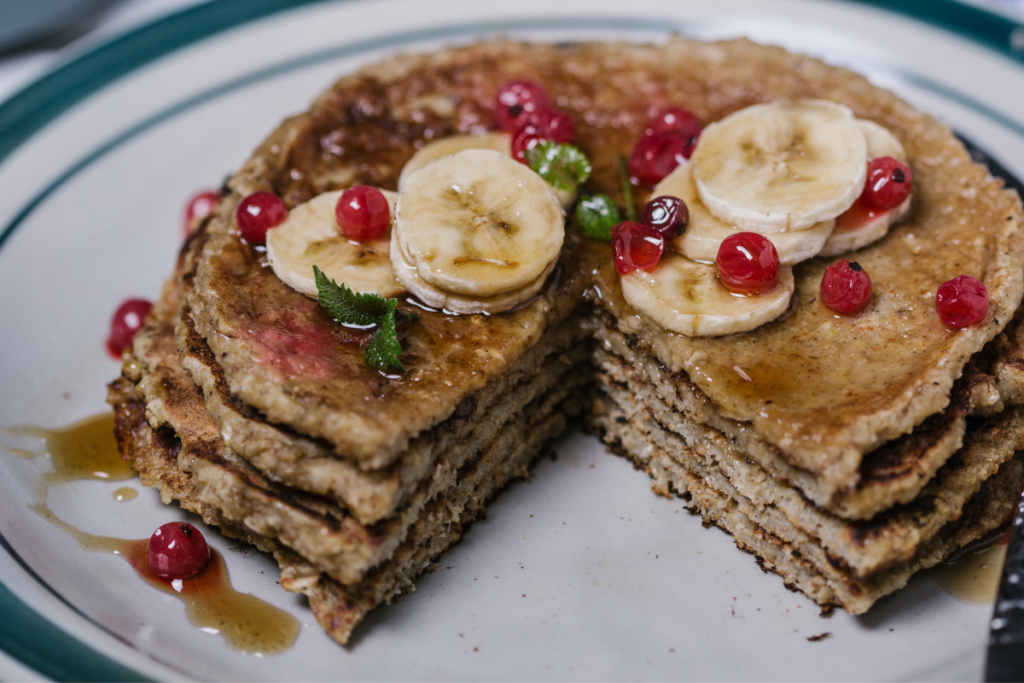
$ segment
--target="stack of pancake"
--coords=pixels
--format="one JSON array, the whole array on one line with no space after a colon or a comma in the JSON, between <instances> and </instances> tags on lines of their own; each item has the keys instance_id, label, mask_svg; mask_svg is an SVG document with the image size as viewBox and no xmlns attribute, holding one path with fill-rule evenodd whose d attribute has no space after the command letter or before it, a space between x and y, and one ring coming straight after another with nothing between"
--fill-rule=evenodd
<instances>
[{"instance_id":1,"label":"stack of pancake","mask_svg":"<svg viewBox=\"0 0 1024 683\"><path fill-rule=\"evenodd\" d=\"M1013 317L1022 297L1019 200L975 164L947 129L851 72L745 41L708 44L676 38L664 46L482 44L429 55L394 58L339 81L304 114L285 121L227 184L216 212L198 224L110 392L122 453L166 502L177 501L226 533L276 555L285 589L305 593L320 624L341 643L370 608L407 591L512 477L524 475L532 459L584 408L606 441L649 471L660 494L677 494L816 602L860 613L907 578L1004 522L1023 477L1013 452L1021 445L1024 393L1024 331ZM274 191L292 208L320 193L362 183L394 190L402 166L425 141L493 128L491 106L496 88L520 77L541 81L577 123L577 143L595 167L587 189L622 199L616 163L642 133L651 112L666 103L687 106L708 123L756 102L785 98L823 98L840 102L894 132L907 149L915 176L915 204L910 220L855 257L875 280L873 304L861 314L839 317L815 300L824 260L796 267L797 292L789 315L746 334L692 339L667 332L624 303L608 244L583 239L570 220L560 262L542 293L509 313L457 316L400 296L398 308L419 318L402 329L404 375L381 374L362 360L371 331L342 328L312 300L276 279L262 251L239 238L233 211L243 197L255 191ZM931 297L939 283L963 272L983 280L992 294L986 322L957 333L938 322ZM600 398L585 390L596 379Z\"/></svg>"}]
</instances>

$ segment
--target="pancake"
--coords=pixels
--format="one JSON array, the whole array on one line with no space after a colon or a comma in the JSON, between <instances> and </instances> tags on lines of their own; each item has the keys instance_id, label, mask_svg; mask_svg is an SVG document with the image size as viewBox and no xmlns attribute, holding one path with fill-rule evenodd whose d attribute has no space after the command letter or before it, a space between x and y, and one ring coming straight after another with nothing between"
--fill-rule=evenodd
<instances>
[{"instance_id":1,"label":"pancake","mask_svg":"<svg viewBox=\"0 0 1024 683\"><path fill-rule=\"evenodd\" d=\"M111 391L123 452L147 483L226 532L275 554L282 568L282 587L306 594L321 626L342 643L369 609L415 587L414 581L484 510L484 504L532 461L588 402L590 426L653 477L655 492L678 496L813 601L859 614L914 574L1004 523L1024 476L1013 451L1024 444L1024 323L1020 199L972 159L949 129L850 71L744 40L709 43L673 38L666 45L489 43L385 60L339 80L304 112L283 122L227 183L216 211L199 223ZM856 316L838 316L817 299L825 258L795 266L796 293L786 316L748 332L721 337L686 337L666 330L625 302L609 244L585 239L570 217L559 260L539 295L502 314L456 315L401 295L397 307L419 318L402 329L404 374L382 374L362 360L371 332L336 325L316 302L282 283L270 268L265 251L240 239L234 209L252 191L274 192L291 208L321 193L363 183L394 191L404 163L430 140L494 129L491 105L498 86L523 77L541 82L576 123L576 143L593 164L585 192L621 197L617 161L642 134L652 113L667 104L686 106L706 125L754 103L811 97L836 101L894 133L906 150L914 177L913 212L885 238L855 254L874 282L873 302ZM934 313L936 285L962 273L979 278L991 294L985 321L960 331L945 327Z\"/></svg>"}]
</instances>

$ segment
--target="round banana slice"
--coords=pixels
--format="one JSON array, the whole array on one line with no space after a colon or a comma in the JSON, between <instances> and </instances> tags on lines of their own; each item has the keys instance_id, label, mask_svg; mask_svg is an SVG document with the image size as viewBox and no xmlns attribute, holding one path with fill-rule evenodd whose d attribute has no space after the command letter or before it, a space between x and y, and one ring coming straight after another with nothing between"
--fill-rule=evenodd
<instances>
[{"instance_id":1,"label":"round banana slice","mask_svg":"<svg viewBox=\"0 0 1024 683\"><path fill-rule=\"evenodd\" d=\"M323 193L292 209L282 224L268 231L266 244L268 258L276 275L288 285L308 296L317 298L318 294L313 275L314 264L330 278L360 293L375 293L389 299L406 290L395 278L389 253L390 239L363 241L350 240L339 233L334 210L343 191ZM391 213L394 218L397 193L381 190L391 206Z\"/></svg>"},{"instance_id":2,"label":"round banana slice","mask_svg":"<svg viewBox=\"0 0 1024 683\"><path fill-rule=\"evenodd\" d=\"M400 242L396 240L392 244L391 257L396 273L401 273L409 291L426 305L452 313L463 314L485 313L489 314L507 311L524 302L540 294L548 277L557 265L557 261L553 261L535 281L522 288L488 297L471 297L442 290L428 283L421 278L417 268L410 261L402 249Z\"/></svg>"},{"instance_id":3,"label":"round banana slice","mask_svg":"<svg viewBox=\"0 0 1024 683\"><path fill-rule=\"evenodd\" d=\"M406 179L414 172L439 159L467 149L482 149L495 151L511 158L511 136L507 133L487 133L478 135L459 135L440 139L426 145L416 152L403 168L398 181L398 191L402 192L405 186Z\"/></svg>"},{"instance_id":4,"label":"round banana slice","mask_svg":"<svg viewBox=\"0 0 1024 683\"><path fill-rule=\"evenodd\" d=\"M511 137L508 133L487 133L476 135L460 135L441 139L424 146L403 167L398 183L399 192L403 191L406 178L414 172L436 160L467 149L485 149L495 151L510 157L512 156ZM576 193L548 185L550 190L564 210L568 210L575 201Z\"/></svg>"},{"instance_id":5,"label":"round banana slice","mask_svg":"<svg viewBox=\"0 0 1024 683\"><path fill-rule=\"evenodd\" d=\"M398 199L392 245L399 242L403 253L423 281L441 290L471 298L485 298L520 290L541 278L558 256L564 237L563 213L544 180L530 169L507 156L491 150L469 149L441 158L410 174ZM403 285L411 288L409 271L395 263L396 276ZM392 248L392 257L397 258L398 251Z\"/></svg>"},{"instance_id":6,"label":"round banana slice","mask_svg":"<svg viewBox=\"0 0 1024 683\"><path fill-rule=\"evenodd\" d=\"M833 256L862 248L880 239L886 235L890 226L905 217L909 212L911 204L910 196L897 207L888 211L881 212L868 210L858 202L837 218L836 226L831 236L820 252L820 256ZM858 119L857 123L865 134L869 159L891 156L902 163L907 163L906 153L902 145L894 135L882 126L870 121Z\"/></svg>"},{"instance_id":7,"label":"round banana slice","mask_svg":"<svg viewBox=\"0 0 1024 683\"><path fill-rule=\"evenodd\" d=\"M720 220L710 213L701 201L692 178L692 164L684 161L655 187L653 197L668 195L683 199L689 210L689 222L685 231L671 242L671 248L695 261L715 262L721 244L728 236L743 231ZM765 235L775 247L782 265L793 265L813 257L823 248L832 232L834 220L819 222L808 229Z\"/></svg>"},{"instance_id":8,"label":"round banana slice","mask_svg":"<svg viewBox=\"0 0 1024 683\"><path fill-rule=\"evenodd\" d=\"M781 267L776 287L753 295L742 295L731 291L721 283L715 266L697 263L677 254L666 252L657 268L652 272L637 270L621 277L623 295L627 301L663 327L687 336L718 336L748 331L779 317L787 310L794 290L794 278L790 267Z\"/></svg>"},{"instance_id":9,"label":"round banana slice","mask_svg":"<svg viewBox=\"0 0 1024 683\"><path fill-rule=\"evenodd\" d=\"M825 100L798 100L755 105L739 111L707 127L703 132L693 155L694 176L701 199L710 212L721 220L746 230L767 234L805 229L836 217L851 206L864 188L868 159L864 134L847 107Z\"/></svg>"}]
</instances>

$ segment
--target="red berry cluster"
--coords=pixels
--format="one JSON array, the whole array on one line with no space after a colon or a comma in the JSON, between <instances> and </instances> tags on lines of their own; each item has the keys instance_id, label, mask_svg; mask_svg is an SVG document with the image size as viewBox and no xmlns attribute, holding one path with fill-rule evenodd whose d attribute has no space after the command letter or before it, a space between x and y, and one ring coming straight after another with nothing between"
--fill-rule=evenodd
<instances>
[{"instance_id":1,"label":"red berry cluster","mask_svg":"<svg viewBox=\"0 0 1024 683\"><path fill-rule=\"evenodd\" d=\"M205 567L211 556L209 548L201 532L192 525L187 523L176 522L162 525L152 535L148 544L148 566L154 575L169 580L184 579L196 575Z\"/></svg>"},{"instance_id":2,"label":"red berry cluster","mask_svg":"<svg viewBox=\"0 0 1024 683\"><path fill-rule=\"evenodd\" d=\"M507 84L498 91L494 107L494 116L498 127L512 135L512 152L515 159L526 164L525 152L544 141L550 141L561 144L574 142L576 132L574 122L568 114L554 107L550 97L543 86L533 81L519 80Z\"/></svg>"},{"instance_id":3,"label":"red berry cluster","mask_svg":"<svg viewBox=\"0 0 1024 683\"><path fill-rule=\"evenodd\" d=\"M629 158L629 173L642 184L652 186L657 184L681 163L690 158L702 130L700 120L693 112L677 107L668 107L654 117L643 135L637 142Z\"/></svg>"},{"instance_id":4,"label":"red berry cluster","mask_svg":"<svg viewBox=\"0 0 1024 683\"><path fill-rule=\"evenodd\" d=\"M358 241L383 239L387 233L391 223L390 204L381 191L374 187L359 185L345 190L339 198L335 211L337 224L343 236Z\"/></svg>"},{"instance_id":5,"label":"red berry cluster","mask_svg":"<svg viewBox=\"0 0 1024 683\"><path fill-rule=\"evenodd\" d=\"M871 280L867 272L856 262L851 262L847 260L840 260L833 263L826 269L820 284L820 293L823 303L830 308L839 312L849 314L863 309L870 299L872 288Z\"/></svg>"},{"instance_id":6,"label":"red berry cluster","mask_svg":"<svg viewBox=\"0 0 1024 683\"><path fill-rule=\"evenodd\" d=\"M611 233L611 240L614 251L614 261L617 272L624 275L638 269L652 271L659 263L664 251L666 241L673 239L686 229L689 218L688 208L681 199L670 196L662 196L649 201L645 206L642 213L642 223L631 221L624 221L613 227Z\"/></svg>"},{"instance_id":7,"label":"red berry cluster","mask_svg":"<svg viewBox=\"0 0 1024 683\"><path fill-rule=\"evenodd\" d=\"M143 325L145 319L153 305L150 301L142 299L128 299L117 308L111 320L110 333L106 343L108 351L112 357L120 359L123 351L131 345L135 334Z\"/></svg>"},{"instance_id":8,"label":"red berry cluster","mask_svg":"<svg viewBox=\"0 0 1024 683\"><path fill-rule=\"evenodd\" d=\"M266 235L268 230L281 224L288 217L288 210L282 200L275 194L260 191L250 194L241 201L236 209L236 220L242 237L252 245L263 245L266 241Z\"/></svg>"},{"instance_id":9,"label":"red berry cluster","mask_svg":"<svg viewBox=\"0 0 1024 683\"><path fill-rule=\"evenodd\" d=\"M780 261L774 245L765 236L752 232L739 232L728 237L721 243L716 259L722 283L729 289L740 293L751 294L769 289L777 283L780 266Z\"/></svg>"},{"instance_id":10,"label":"red berry cluster","mask_svg":"<svg viewBox=\"0 0 1024 683\"><path fill-rule=\"evenodd\" d=\"M986 286L975 278L965 275L960 275L940 285L937 290L935 303L938 316L949 327L959 329L978 324L984 320L988 312L989 296ZM872 287L871 279L858 263L839 259L825 270L820 287L822 302L830 308L842 313L854 313L864 308L870 300Z\"/></svg>"},{"instance_id":11,"label":"red berry cluster","mask_svg":"<svg viewBox=\"0 0 1024 683\"><path fill-rule=\"evenodd\" d=\"M940 285L936 292L936 309L941 320L950 327L957 329L968 327L982 322L987 315L989 300L989 294L984 284L975 278L967 275L960 275Z\"/></svg>"},{"instance_id":12,"label":"red berry cluster","mask_svg":"<svg viewBox=\"0 0 1024 683\"><path fill-rule=\"evenodd\" d=\"M206 190L198 193L191 198L187 204L186 208L184 224L184 234L187 238L191 231L192 222L196 219L205 217L214 209L220 198L220 193L213 190Z\"/></svg>"},{"instance_id":13,"label":"red berry cluster","mask_svg":"<svg viewBox=\"0 0 1024 683\"><path fill-rule=\"evenodd\" d=\"M911 172L908 166L891 157L880 157L870 160L864 189L859 199L867 208L877 211L887 211L895 208L904 202L911 193L913 180Z\"/></svg>"}]
</instances>

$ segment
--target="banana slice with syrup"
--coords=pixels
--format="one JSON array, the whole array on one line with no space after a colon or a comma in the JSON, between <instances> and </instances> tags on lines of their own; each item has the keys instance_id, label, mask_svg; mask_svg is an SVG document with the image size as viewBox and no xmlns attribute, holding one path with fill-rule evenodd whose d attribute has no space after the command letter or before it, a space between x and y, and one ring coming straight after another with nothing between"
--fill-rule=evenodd
<instances>
[{"instance_id":1,"label":"banana slice with syrup","mask_svg":"<svg viewBox=\"0 0 1024 683\"><path fill-rule=\"evenodd\" d=\"M491 150L512 158L511 136L507 133L485 133L473 135L459 135L441 139L426 145L414 154L403 168L398 181L398 191L403 191L407 177L434 161L467 149L478 149ZM561 189L548 185L549 189L566 212L573 205L577 193Z\"/></svg>"},{"instance_id":2,"label":"banana slice with syrup","mask_svg":"<svg viewBox=\"0 0 1024 683\"><path fill-rule=\"evenodd\" d=\"M407 175L398 199L390 253L397 280L425 303L461 313L499 312L537 294L557 261L564 238L563 211L541 176L506 155L492 150L467 149L436 160Z\"/></svg>"},{"instance_id":3,"label":"banana slice with syrup","mask_svg":"<svg viewBox=\"0 0 1024 683\"><path fill-rule=\"evenodd\" d=\"M779 317L788 309L794 289L794 279L791 267L781 266L777 284L770 289L751 295L740 294L727 289L719 279L716 266L696 262L674 253L666 253L655 270L651 272L636 270L621 277L622 289L626 301L665 328L687 336L719 336L748 331Z\"/></svg>"},{"instance_id":4,"label":"banana slice with syrup","mask_svg":"<svg viewBox=\"0 0 1024 683\"><path fill-rule=\"evenodd\" d=\"M823 99L775 102L748 107L708 126L703 132L692 158L694 179L702 202L712 214L725 223L763 234L802 230L835 218L848 209L860 195L865 183L868 157L864 133L849 108Z\"/></svg>"},{"instance_id":5,"label":"banana slice with syrup","mask_svg":"<svg viewBox=\"0 0 1024 683\"><path fill-rule=\"evenodd\" d=\"M685 202L689 211L689 220L686 230L672 241L671 248L695 261L715 262L721 244L726 238L744 230L723 222L709 212L701 201L693 181L692 164L684 161L655 187L652 198L668 195L677 197ZM811 258L820 252L827 242L832 232L835 221L830 220L818 223L804 230L774 233L765 235L776 247L781 265L792 265Z\"/></svg>"},{"instance_id":6,"label":"banana slice with syrup","mask_svg":"<svg viewBox=\"0 0 1024 683\"><path fill-rule=\"evenodd\" d=\"M833 256L860 249L880 239L886 235L890 226L909 214L911 203L911 195L899 205L887 211L877 211L868 209L857 202L848 210L839 216L831 236L820 252L820 256ZM857 121L865 136L869 159L884 157L892 157L904 164L908 163L906 153L901 143L890 131L871 121L859 119Z\"/></svg>"},{"instance_id":7,"label":"banana slice with syrup","mask_svg":"<svg viewBox=\"0 0 1024 683\"><path fill-rule=\"evenodd\" d=\"M330 278L360 293L375 293L387 298L394 297L406 290L395 277L390 256L390 239L361 241L350 240L339 233L334 210L343 191L323 193L292 209L284 223L267 231L267 255L275 274L288 285L312 298L318 297L312 268L315 264ZM398 193L382 190L394 217Z\"/></svg>"}]
</instances>

